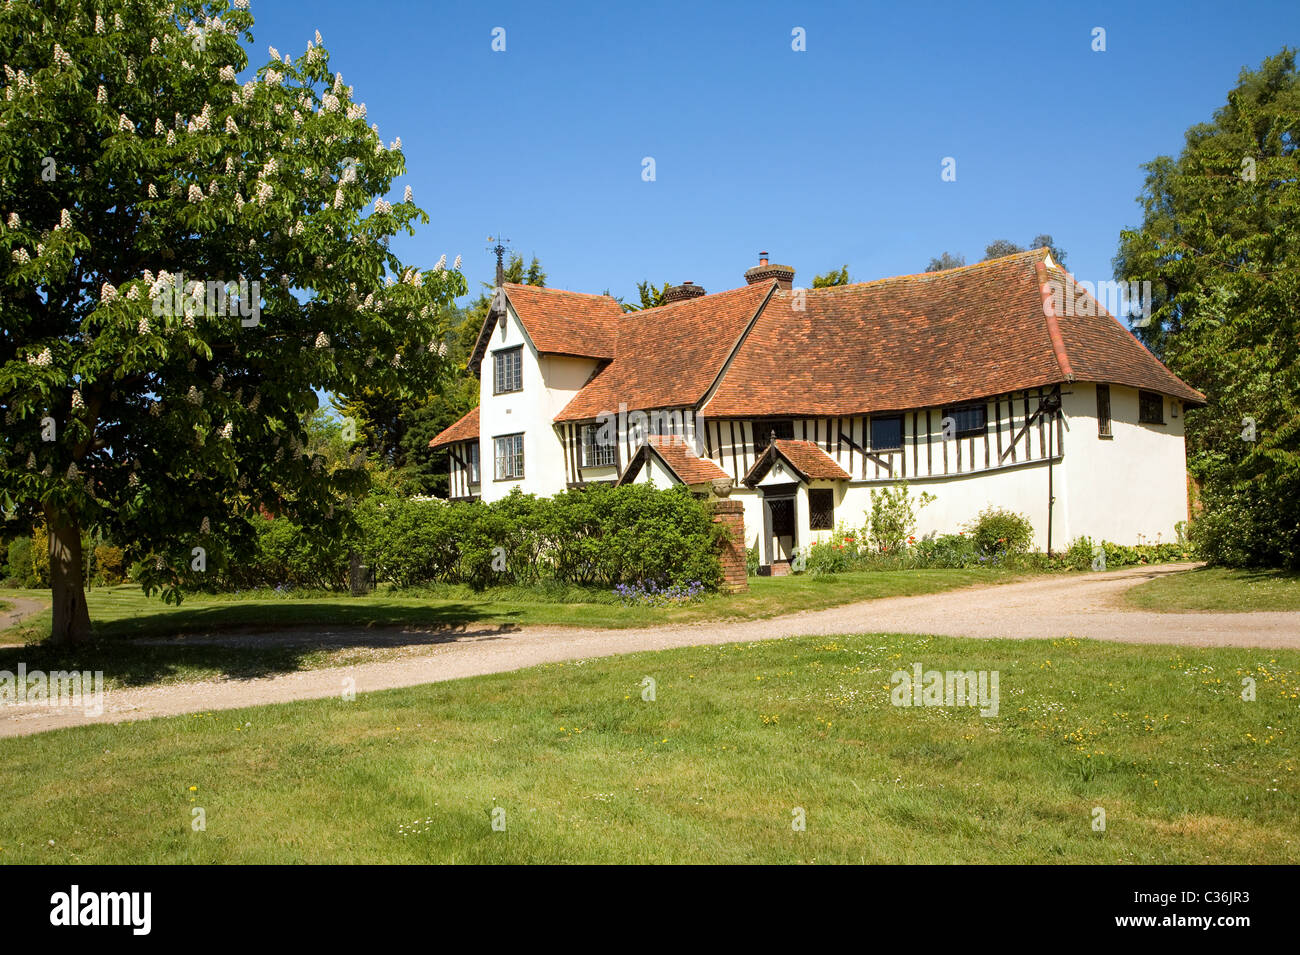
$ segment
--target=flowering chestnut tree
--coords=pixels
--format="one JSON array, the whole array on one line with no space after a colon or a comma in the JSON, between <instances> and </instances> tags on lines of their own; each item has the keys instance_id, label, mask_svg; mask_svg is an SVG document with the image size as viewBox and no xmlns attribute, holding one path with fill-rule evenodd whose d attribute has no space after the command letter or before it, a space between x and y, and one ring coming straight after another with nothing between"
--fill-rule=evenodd
<instances>
[{"instance_id":1,"label":"flowering chestnut tree","mask_svg":"<svg viewBox=\"0 0 1300 955\"><path fill-rule=\"evenodd\" d=\"M49 529L54 641L75 641L89 635L81 534L101 529L143 564L143 588L175 600L211 566L238 559L253 538L249 518L262 511L289 514L305 528L329 528L342 502L364 485L364 469L328 464L308 446L303 423L323 392L350 394L364 387L427 393L445 379L446 305L467 290L458 266L420 271L398 261L389 239L428 221L407 187L401 201L386 199L405 166L400 139L386 146L330 60L318 33L297 58L270 48L268 61L242 84L253 22L246 0L167 4L154 0L10 0L0 5L0 45L4 74L0 119L0 507L10 531L43 524Z\"/></svg>"}]
</instances>

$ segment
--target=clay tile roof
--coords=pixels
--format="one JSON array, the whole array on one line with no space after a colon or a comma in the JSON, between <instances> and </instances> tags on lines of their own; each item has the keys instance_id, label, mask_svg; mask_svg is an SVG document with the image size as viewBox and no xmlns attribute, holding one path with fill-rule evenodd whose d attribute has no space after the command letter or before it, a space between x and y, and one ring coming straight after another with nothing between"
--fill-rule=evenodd
<instances>
[{"instance_id":1,"label":"clay tile roof","mask_svg":"<svg viewBox=\"0 0 1300 955\"><path fill-rule=\"evenodd\" d=\"M1116 318L1084 290L1082 299L1091 307L1075 307L1057 318L1063 350L1067 356L1070 369L1078 380L1112 383L1154 390L1194 404L1205 404L1205 396L1182 381L1162 363ZM1040 280L1062 283L1065 289L1078 287L1075 278L1061 267L1040 268Z\"/></svg>"},{"instance_id":2,"label":"clay tile roof","mask_svg":"<svg viewBox=\"0 0 1300 955\"><path fill-rule=\"evenodd\" d=\"M1193 402L1204 398L1179 380L1111 316L1057 318L1054 331L1045 312L1039 271L1048 250L1038 249L955 269L820 289L775 292L703 412L711 416L770 415L833 415L927 407L1080 379L1119 383L1158 390Z\"/></svg>"},{"instance_id":3,"label":"clay tile roof","mask_svg":"<svg viewBox=\"0 0 1300 955\"><path fill-rule=\"evenodd\" d=\"M618 413L621 403L630 411L694 406L705 396L743 332L775 286L770 282L707 295L624 315L618 325L616 357L589 382L556 417L556 422L592 419L603 413Z\"/></svg>"},{"instance_id":4,"label":"clay tile roof","mask_svg":"<svg viewBox=\"0 0 1300 955\"><path fill-rule=\"evenodd\" d=\"M710 459L698 456L693 449L680 437L668 436L650 436L646 444L657 454L668 468L686 485L693 485L706 483L716 480L729 480L729 475L717 464Z\"/></svg>"},{"instance_id":5,"label":"clay tile roof","mask_svg":"<svg viewBox=\"0 0 1300 955\"><path fill-rule=\"evenodd\" d=\"M809 478L847 480L851 476L815 443L803 440L791 440L779 439L773 443L777 450L786 460Z\"/></svg>"},{"instance_id":6,"label":"clay tile roof","mask_svg":"<svg viewBox=\"0 0 1300 955\"><path fill-rule=\"evenodd\" d=\"M753 486L764 477L777 457L781 457L793 468L800 479L806 481L815 479L850 480L850 475L813 441L779 439L769 444L766 450L759 457L744 478L743 483Z\"/></svg>"},{"instance_id":7,"label":"clay tile roof","mask_svg":"<svg viewBox=\"0 0 1300 955\"><path fill-rule=\"evenodd\" d=\"M526 285L508 283L504 286L507 297L539 352L543 353L606 359L614 358L620 320L624 314L620 305L608 295L594 295Z\"/></svg>"},{"instance_id":8,"label":"clay tile roof","mask_svg":"<svg viewBox=\"0 0 1300 955\"><path fill-rule=\"evenodd\" d=\"M429 448L436 448L467 440L476 440L479 435L479 409L477 405L457 421L434 437L429 444Z\"/></svg>"}]
</instances>

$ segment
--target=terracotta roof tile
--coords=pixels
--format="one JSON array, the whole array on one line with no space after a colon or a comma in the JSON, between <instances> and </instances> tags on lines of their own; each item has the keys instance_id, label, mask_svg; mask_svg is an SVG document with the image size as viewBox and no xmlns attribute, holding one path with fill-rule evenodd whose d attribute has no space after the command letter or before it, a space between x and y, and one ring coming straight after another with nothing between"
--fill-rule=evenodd
<instances>
[{"instance_id":1,"label":"terracotta roof tile","mask_svg":"<svg viewBox=\"0 0 1300 955\"><path fill-rule=\"evenodd\" d=\"M1046 317L1038 269L1048 252L1039 249L951 270L813 290L778 291L769 301L704 412L711 416L768 415L835 415L926 407L1068 381L1071 367L1076 378L1149 387L1193 402L1204 399L1174 376L1111 317L1059 318L1055 336Z\"/></svg>"},{"instance_id":2,"label":"terracotta roof tile","mask_svg":"<svg viewBox=\"0 0 1300 955\"><path fill-rule=\"evenodd\" d=\"M462 441L478 439L479 433L479 407L475 406L460 419L434 437L429 444L430 449L441 447Z\"/></svg>"},{"instance_id":3,"label":"terracotta roof tile","mask_svg":"<svg viewBox=\"0 0 1300 955\"><path fill-rule=\"evenodd\" d=\"M650 436L646 442L684 484L693 485L708 483L714 480L729 480L729 476L720 466L710 459L698 456L693 449L680 437L668 436Z\"/></svg>"},{"instance_id":4,"label":"terracotta roof tile","mask_svg":"<svg viewBox=\"0 0 1300 955\"><path fill-rule=\"evenodd\" d=\"M622 403L629 411L694 406L703 398L750 321L775 285L769 282L695 298L624 315L618 326L616 358L593 378L556 417L557 422L590 419L604 413L617 413Z\"/></svg>"},{"instance_id":5,"label":"terracotta roof tile","mask_svg":"<svg viewBox=\"0 0 1300 955\"><path fill-rule=\"evenodd\" d=\"M507 283L504 287L508 300L520 318L538 351L542 353L608 359L614 358L620 320L624 314L620 305L608 295L594 295L526 285Z\"/></svg>"}]
</instances>

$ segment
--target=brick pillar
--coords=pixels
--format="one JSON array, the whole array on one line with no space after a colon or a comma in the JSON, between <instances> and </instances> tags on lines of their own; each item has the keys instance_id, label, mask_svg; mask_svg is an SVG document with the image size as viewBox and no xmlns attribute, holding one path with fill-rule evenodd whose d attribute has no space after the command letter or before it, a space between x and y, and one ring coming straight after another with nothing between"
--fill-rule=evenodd
<instances>
[{"instance_id":1,"label":"brick pillar","mask_svg":"<svg viewBox=\"0 0 1300 955\"><path fill-rule=\"evenodd\" d=\"M730 538L724 546L720 556L723 573L723 592L734 593L747 592L749 588L747 575L743 505L739 500L720 499L712 501L713 522L722 524L730 533Z\"/></svg>"}]
</instances>

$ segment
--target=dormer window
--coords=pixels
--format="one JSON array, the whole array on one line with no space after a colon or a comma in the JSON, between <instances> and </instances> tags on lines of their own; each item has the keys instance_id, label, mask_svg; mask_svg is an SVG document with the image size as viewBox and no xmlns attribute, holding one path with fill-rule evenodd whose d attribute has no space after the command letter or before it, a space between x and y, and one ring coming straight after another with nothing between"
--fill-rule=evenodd
<instances>
[{"instance_id":1,"label":"dormer window","mask_svg":"<svg viewBox=\"0 0 1300 955\"><path fill-rule=\"evenodd\" d=\"M517 346L509 349L505 349L494 352L494 394L499 394L522 391L522 346Z\"/></svg>"}]
</instances>

